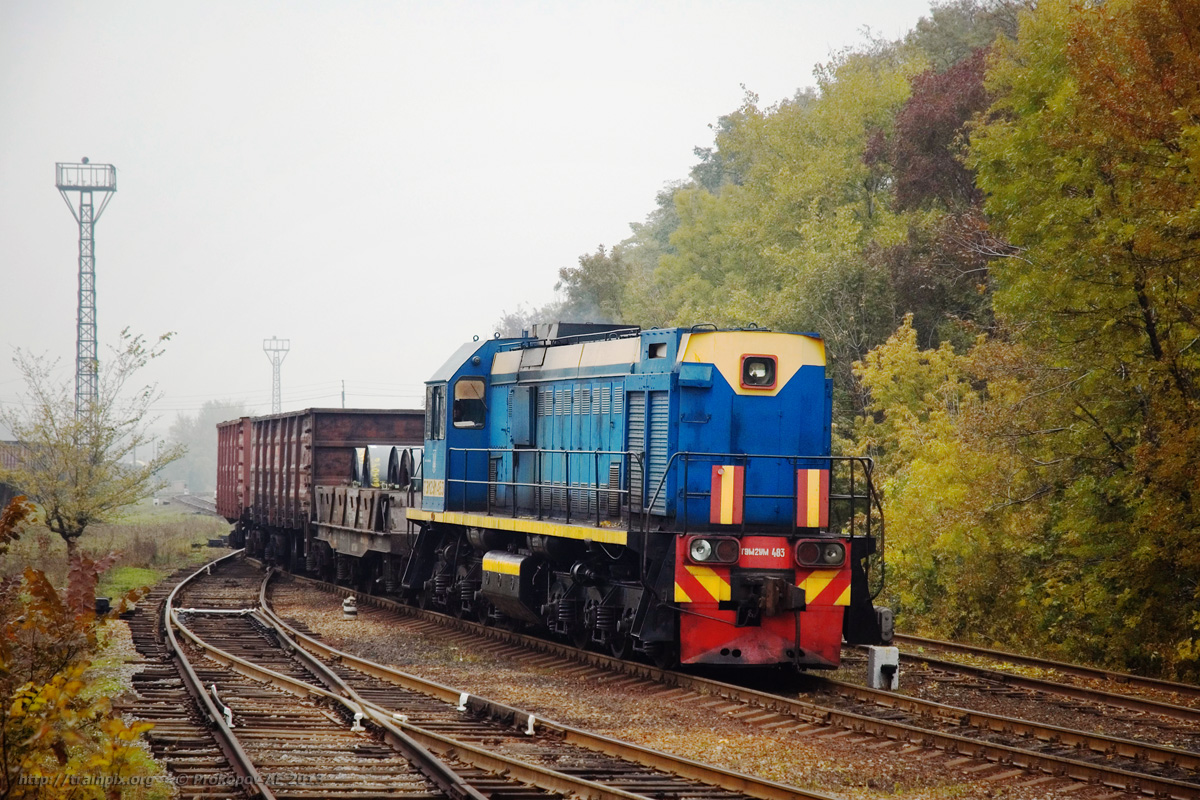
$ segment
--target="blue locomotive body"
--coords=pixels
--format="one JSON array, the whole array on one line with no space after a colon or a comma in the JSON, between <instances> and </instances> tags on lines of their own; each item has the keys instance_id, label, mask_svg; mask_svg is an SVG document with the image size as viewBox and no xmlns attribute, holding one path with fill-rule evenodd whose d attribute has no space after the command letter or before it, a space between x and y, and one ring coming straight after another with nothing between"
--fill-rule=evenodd
<instances>
[{"instance_id":1,"label":"blue locomotive body","mask_svg":"<svg viewBox=\"0 0 1200 800\"><path fill-rule=\"evenodd\" d=\"M462 347L427 384L424 511L505 511L592 522L618 517L617 508L643 510L667 529L704 530L720 523L710 523L710 473L703 467L713 460L696 454L830 456L831 382L824 375L824 345L817 336L764 332L669 329L551 339L487 340ZM742 524L766 529L794 527L794 468L816 461L794 458L747 472ZM762 359L774 373L767 387L745 386L741 373L747 357Z\"/></svg>"},{"instance_id":2,"label":"blue locomotive body","mask_svg":"<svg viewBox=\"0 0 1200 800\"><path fill-rule=\"evenodd\" d=\"M477 341L461 348L427 384L422 500L407 516L431 543L458 537L466 544L426 557L426 568L407 571L432 603L459 612L519 619L586 642L609 644L617 652L632 646L666 662L741 664L792 662L804 666L835 667L844 630L851 640L876 641L887 637L888 619L876 613L868 596L865 561L875 550L869 461L831 458L831 383L825 376L824 342L816 335L704 328L646 330L554 325L529 337ZM840 465L843 489L830 497Z\"/></svg>"}]
</instances>

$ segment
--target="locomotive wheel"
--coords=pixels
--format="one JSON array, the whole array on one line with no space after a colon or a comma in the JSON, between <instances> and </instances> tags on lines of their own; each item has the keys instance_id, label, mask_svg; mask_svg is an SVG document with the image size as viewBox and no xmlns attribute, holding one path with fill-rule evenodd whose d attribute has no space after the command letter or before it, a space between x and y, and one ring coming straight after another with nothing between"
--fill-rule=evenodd
<instances>
[{"instance_id":1,"label":"locomotive wheel","mask_svg":"<svg viewBox=\"0 0 1200 800\"><path fill-rule=\"evenodd\" d=\"M625 659L630 655L632 642L631 637L625 633L615 633L610 637L608 645L609 649L612 656L619 659Z\"/></svg>"},{"instance_id":2,"label":"locomotive wheel","mask_svg":"<svg viewBox=\"0 0 1200 800\"><path fill-rule=\"evenodd\" d=\"M678 647L676 643L660 642L654 642L646 645L645 651L654 666L663 670L669 670L678 666Z\"/></svg>"},{"instance_id":3,"label":"locomotive wheel","mask_svg":"<svg viewBox=\"0 0 1200 800\"><path fill-rule=\"evenodd\" d=\"M582 650L586 650L590 644L591 640L591 630L583 626L579 626L570 631L568 635L571 644L578 649Z\"/></svg>"}]
</instances>

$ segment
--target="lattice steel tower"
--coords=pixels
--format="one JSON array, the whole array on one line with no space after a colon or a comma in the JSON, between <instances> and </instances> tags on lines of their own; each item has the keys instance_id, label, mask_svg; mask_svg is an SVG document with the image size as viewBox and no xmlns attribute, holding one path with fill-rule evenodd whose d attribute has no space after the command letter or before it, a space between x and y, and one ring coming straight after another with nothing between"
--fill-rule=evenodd
<instances>
[{"instance_id":1,"label":"lattice steel tower","mask_svg":"<svg viewBox=\"0 0 1200 800\"><path fill-rule=\"evenodd\" d=\"M281 365L290 348L290 339L278 339L274 337L263 340L263 349L272 363L273 371L272 413L278 415L281 411Z\"/></svg>"},{"instance_id":2,"label":"lattice steel tower","mask_svg":"<svg viewBox=\"0 0 1200 800\"><path fill-rule=\"evenodd\" d=\"M79 226L79 256L77 338L76 396L75 407L77 416L98 397L98 368L95 273L94 227L116 190L116 170L112 164L90 164L86 156L80 164L56 163L56 186ZM79 205L77 210L67 192L79 192ZM98 211L94 207L92 195L97 192L102 195Z\"/></svg>"}]
</instances>

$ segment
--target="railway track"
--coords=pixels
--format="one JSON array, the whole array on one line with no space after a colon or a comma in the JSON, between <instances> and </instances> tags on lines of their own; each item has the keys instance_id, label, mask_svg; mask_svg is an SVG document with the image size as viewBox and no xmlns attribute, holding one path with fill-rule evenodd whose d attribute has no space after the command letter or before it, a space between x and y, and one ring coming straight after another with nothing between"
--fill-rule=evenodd
<instances>
[{"instance_id":1,"label":"railway track","mask_svg":"<svg viewBox=\"0 0 1200 800\"><path fill-rule=\"evenodd\" d=\"M908 742L957 756L951 763L972 759L996 766L995 774L1016 778L1022 771L1089 782L1128 792L1174 798L1200 798L1200 754L1184 750L944 705L908 696L825 679L814 679L816 689L830 699L822 702L735 686L694 675L659 670L644 664L618 660L605 655L414 609L382 598L354 593L361 603L376 605L415 620L433 621L474 639L476 649L481 636L498 647L518 646L576 662L583 662L606 672L622 672L650 682L669 685L699 695L722 698L748 709L760 709L756 721L767 726L795 720L809 725L834 726L888 740ZM297 578L342 596L350 593L345 588Z\"/></svg>"},{"instance_id":2,"label":"railway track","mask_svg":"<svg viewBox=\"0 0 1200 800\"><path fill-rule=\"evenodd\" d=\"M126 620L143 667L132 679L132 696L122 697L113 704L120 712L155 724L145 738L155 758L165 766L184 800L199 798L218 800L241 798L245 795L211 728L202 721L185 686L177 664L172 660L164 638L162 607L166 598L179 582L193 572L189 569L177 571L148 592Z\"/></svg>"},{"instance_id":3,"label":"railway track","mask_svg":"<svg viewBox=\"0 0 1200 800\"><path fill-rule=\"evenodd\" d=\"M969 645L914 636L897 634L894 641L908 649L900 657L910 663L928 663L939 668L1004 679L1013 674L1007 667L1014 665L1033 669L1043 674L1067 676L1103 686L1095 696L1127 697L1137 691L1159 698L1168 698L1149 707L1151 713L1161 713L1190 721L1200 720L1200 686L1158 679ZM969 657L997 662L997 668L982 667L950 660L940 655ZM1065 684L1061 681L1047 680L1037 685L1038 689L1052 683L1048 691L1054 691ZM1087 685L1086 689L1098 689Z\"/></svg>"},{"instance_id":4,"label":"railway track","mask_svg":"<svg viewBox=\"0 0 1200 800\"><path fill-rule=\"evenodd\" d=\"M193 684L240 782L265 797L441 797L508 800L568 796L609 800L647 798L721 800L826 796L692 762L539 719L523 711L496 704L340 654L329 664L299 646L320 651L261 604L266 584L261 572L240 560L197 575L166 597L164 616L187 643L174 645L180 660L194 676Z\"/></svg>"},{"instance_id":5,"label":"railway track","mask_svg":"<svg viewBox=\"0 0 1200 800\"><path fill-rule=\"evenodd\" d=\"M181 495L172 495L171 500L179 504L211 516L224 518L217 511L215 501L194 495Z\"/></svg>"}]
</instances>

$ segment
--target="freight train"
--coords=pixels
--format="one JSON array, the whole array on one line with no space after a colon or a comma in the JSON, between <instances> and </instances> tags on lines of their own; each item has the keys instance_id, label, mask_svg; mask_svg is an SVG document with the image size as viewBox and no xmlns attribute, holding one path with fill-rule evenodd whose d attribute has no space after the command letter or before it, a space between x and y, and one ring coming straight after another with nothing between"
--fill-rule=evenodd
<instances>
[{"instance_id":1,"label":"freight train","mask_svg":"<svg viewBox=\"0 0 1200 800\"><path fill-rule=\"evenodd\" d=\"M869 459L831 455L832 389L820 336L709 326L645 330L604 325L560 323L538 326L521 337L478 340L463 345L426 383L424 411L317 409L219 424L218 507L234 525L232 541L289 569L487 623L531 629L621 656L640 654L658 665L838 667L842 642L883 644L891 639L891 611L872 604L882 585L882 518Z\"/></svg>"}]
</instances>

